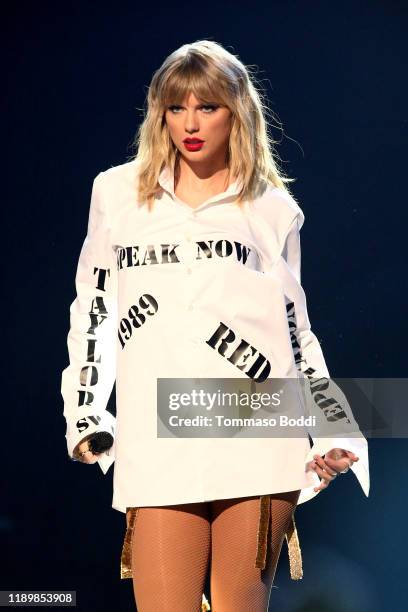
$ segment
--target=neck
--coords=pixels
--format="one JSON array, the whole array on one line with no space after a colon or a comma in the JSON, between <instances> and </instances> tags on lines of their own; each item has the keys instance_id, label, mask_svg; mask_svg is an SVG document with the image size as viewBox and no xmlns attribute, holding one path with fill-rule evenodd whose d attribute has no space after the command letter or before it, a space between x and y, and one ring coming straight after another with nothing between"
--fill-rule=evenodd
<instances>
[{"instance_id":1,"label":"neck","mask_svg":"<svg viewBox=\"0 0 408 612\"><path fill-rule=\"evenodd\" d=\"M222 191L226 190L231 182L230 171L229 167L225 163L219 163L215 162L202 164L193 164L188 162L181 156L176 163L174 175L174 188L181 186L186 189L201 193L206 193L212 191Z\"/></svg>"}]
</instances>

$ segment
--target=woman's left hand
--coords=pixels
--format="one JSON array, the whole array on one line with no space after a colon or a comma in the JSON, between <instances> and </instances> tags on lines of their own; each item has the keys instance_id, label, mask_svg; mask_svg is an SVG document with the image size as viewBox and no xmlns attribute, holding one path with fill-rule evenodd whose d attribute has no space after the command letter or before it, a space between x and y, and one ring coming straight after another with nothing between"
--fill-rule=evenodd
<instances>
[{"instance_id":1,"label":"woman's left hand","mask_svg":"<svg viewBox=\"0 0 408 612\"><path fill-rule=\"evenodd\" d=\"M353 463L360 459L353 452L338 448L334 448L329 451L322 458L319 454L314 455L314 461L311 466L321 479L320 485L313 490L316 492L328 487L331 481L335 479L338 473L347 472Z\"/></svg>"}]
</instances>

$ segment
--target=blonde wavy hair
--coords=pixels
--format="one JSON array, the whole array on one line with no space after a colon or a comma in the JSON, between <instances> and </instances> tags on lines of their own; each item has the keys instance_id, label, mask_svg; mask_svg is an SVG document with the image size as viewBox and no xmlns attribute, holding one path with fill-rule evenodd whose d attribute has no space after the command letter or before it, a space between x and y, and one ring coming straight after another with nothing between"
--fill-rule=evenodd
<instances>
[{"instance_id":1,"label":"blonde wavy hair","mask_svg":"<svg viewBox=\"0 0 408 612\"><path fill-rule=\"evenodd\" d=\"M159 174L166 164L176 172L179 153L170 136L165 119L165 111L169 105L180 105L191 91L204 104L216 103L226 105L233 115L226 162L230 173L243 182L236 201L239 206L246 200L255 199L270 183L289 192L285 184L296 180L286 177L279 167L274 141L269 132L269 126L266 117L273 114L268 107L261 89L258 85L251 66L246 66L235 56L218 43L210 40L199 40L182 46L170 54L153 76L147 94L147 110L143 121L138 128L133 144L138 152L130 158L138 163L138 199L140 203L147 202L150 211L155 197L162 189L158 181Z\"/></svg>"}]
</instances>

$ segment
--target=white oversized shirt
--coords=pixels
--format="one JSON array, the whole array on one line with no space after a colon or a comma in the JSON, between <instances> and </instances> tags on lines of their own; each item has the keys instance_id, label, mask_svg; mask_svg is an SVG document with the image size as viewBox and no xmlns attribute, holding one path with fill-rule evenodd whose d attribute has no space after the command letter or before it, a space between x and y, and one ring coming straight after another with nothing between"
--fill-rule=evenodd
<instances>
[{"instance_id":1,"label":"white oversized shirt","mask_svg":"<svg viewBox=\"0 0 408 612\"><path fill-rule=\"evenodd\" d=\"M320 480L315 472L305 470L307 462L335 447L351 450L361 458L351 467L368 497L369 474L367 442L363 435L337 438L312 435L313 448L307 436L299 438L265 437L157 437L157 378L230 378L250 376L261 354L270 364L269 377L306 377L309 371L316 377L330 377L318 340L310 328L304 292L300 283L300 231L305 216L295 200L284 190L270 185L263 195L239 208L235 202L240 186L238 181L193 209L175 195L173 170L166 165L158 178L162 189L151 212L137 202L137 160L98 173L93 185L87 233L79 258L76 276L76 299L71 303L68 339L69 365L63 370L61 389L67 426L66 438L69 456L83 436L100 431L110 431L114 437L114 446L98 459L104 474L114 461L112 507L124 513L127 507L164 505L259 495L301 489L299 504L311 499ZM235 334L237 340L229 353L218 350L223 340L216 336L222 332ZM240 358L228 359L243 339L253 349ZM116 418L105 408L116 380ZM347 418L359 432L350 410ZM218 344L208 342L215 334Z\"/></svg>"}]
</instances>

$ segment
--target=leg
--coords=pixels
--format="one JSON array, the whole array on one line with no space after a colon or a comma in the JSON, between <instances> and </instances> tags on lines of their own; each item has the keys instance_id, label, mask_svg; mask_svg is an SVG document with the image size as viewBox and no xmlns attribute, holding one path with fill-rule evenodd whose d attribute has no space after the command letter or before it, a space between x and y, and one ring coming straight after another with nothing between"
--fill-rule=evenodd
<instances>
[{"instance_id":1,"label":"leg","mask_svg":"<svg viewBox=\"0 0 408 612\"><path fill-rule=\"evenodd\" d=\"M209 507L205 502L167 506L139 508L134 526L132 542L132 567L134 594L138 612L174 612L200 612L202 596L209 557L210 545L210 525L208 513Z\"/></svg>"},{"instance_id":2,"label":"leg","mask_svg":"<svg viewBox=\"0 0 408 612\"><path fill-rule=\"evenodd\" d=\"M266 612L275 573L283 541L293 512L296 506L300 490L271 495L271 518L266 566L264 570L255 567L259 513L259 496L213 501L211 535L212 541L211 590L212 612L234 612L238 610L251 610L251 612Z\"/></svg>"}]
</instances>

